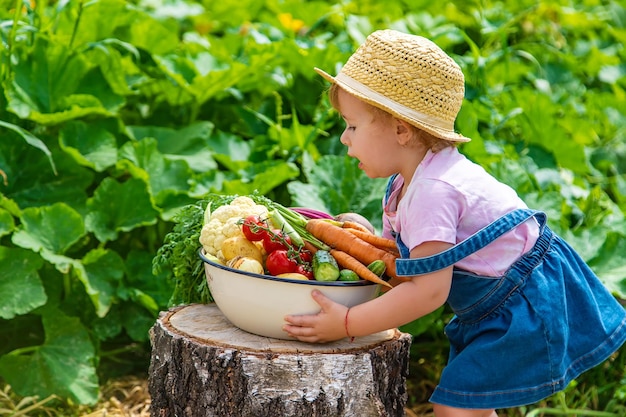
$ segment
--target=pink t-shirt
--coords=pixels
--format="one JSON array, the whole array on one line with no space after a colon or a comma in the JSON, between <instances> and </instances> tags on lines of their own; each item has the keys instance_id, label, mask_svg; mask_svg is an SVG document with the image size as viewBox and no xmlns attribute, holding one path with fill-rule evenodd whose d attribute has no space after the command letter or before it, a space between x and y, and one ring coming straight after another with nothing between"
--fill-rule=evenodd
<instances>
[{"instance_id":1,"label":"pink t-shirt","mask_svg":"<svg viewBox=\"0 0 626 417\"><path fill-rule=\"evenodd\" d=\"M527 207L512 188L498 181L478 165L470 161L455 148L449 147L436 153L428 152L416 170L405 195L397 205L397 197L405 181L399 174L394 182L390 198L384 208L383 219L383 236L390 238L392 229L399 233L404 244L410 249L428 241L441 241L453 244L460 242L503 215L515 209ZM535 244L539 232L536 221L531 219L497 239L489 245L458 262L457 267L480 275L496 277L502 275L515 261Z\"/></svg>"}]
</instances>

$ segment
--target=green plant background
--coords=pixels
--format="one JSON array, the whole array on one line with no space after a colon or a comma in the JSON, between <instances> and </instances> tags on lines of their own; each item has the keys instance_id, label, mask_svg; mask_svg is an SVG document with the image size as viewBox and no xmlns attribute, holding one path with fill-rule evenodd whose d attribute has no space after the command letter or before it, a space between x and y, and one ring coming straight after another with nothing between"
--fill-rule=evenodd
<instances>
[{"instance_id":1,"label":"green plant background","mask_svg":"<svg viewBox=\"0 0 626 417\"><path fill-rule=\"evenodd\" d=\"M204 0L119 1L115 0L30 2L18 0L0 0L0 341L0 377L21 395L58 396L76 404L95 404L104 378L140 371L149 353L148 331L160 311L169 307L176 270L164 268L153 274L152 261L176 225L181 225L181 209L196 206L208 193L247 194L256 191L286 205L306 206L332 212L355 211L365 215L380 229L380 203L384 182L365 179L338 141L343 124L327 103L324 83L312 69L319 66L333 74L372 30L390 27L432 38L460 64L466 76L466 101L457 120L457 129L473 140L460 148L467 156L516 189L529 206L547 211L551 226L579 251L618 298L626 299L626 219L626 51L626 9L619 1L388 1ZM591 385L603 383L585 404L619 414L626 408L626 378L622 353L609 380L596 374ZM416 336L416 358L423 339L436 344L446 312L442 310L405 328ZM178 265L182 270L193 271L193 265Z\"/></svg>"}]
</instances>

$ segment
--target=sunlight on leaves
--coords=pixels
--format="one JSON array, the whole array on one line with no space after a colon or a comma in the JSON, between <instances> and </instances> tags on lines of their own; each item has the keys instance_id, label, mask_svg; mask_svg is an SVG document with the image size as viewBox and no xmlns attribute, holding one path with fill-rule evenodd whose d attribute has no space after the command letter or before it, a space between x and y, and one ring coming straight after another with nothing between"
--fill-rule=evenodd
<instances>
[{"instance_id":1,"label":"sunlight on leaves","mask_svg":"<svg viewBox=\"0 0 626 417\"><path fill-rule=\"evenodd\" d=\"M58 254L62 254L81 238L85 234L85 230L82 216L68 205L64 203L56 203L55 205L33 208L27 208L23 210L20 218L21 224L18 229L14 234L12 239L14 243L24 248L31 249L36 252L45 250Z\"/></svg>"}]
</instances>

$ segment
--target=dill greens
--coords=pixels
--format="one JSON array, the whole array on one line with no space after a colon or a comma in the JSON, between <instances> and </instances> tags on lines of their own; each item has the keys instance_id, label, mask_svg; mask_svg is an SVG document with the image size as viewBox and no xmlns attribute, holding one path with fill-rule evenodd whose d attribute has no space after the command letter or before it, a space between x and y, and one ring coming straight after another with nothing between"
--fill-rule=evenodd
<instances>
[{"instance_id":1,"label":"dill greens","mask_svg":"<svg viewBox=\"0 0 626 417\"><path fill-rule=\"evenodd\" d=\"M198 253L202 246L199 241L204 218L204 213L209 203L211 211L230 202L237 196L227 195L210 194L203 199L183 207L173 219L174 225L171 231L165 236L163 244L157 251L152 263L152 268L155 275L163 273L174 282L174 290L169 302L170 306L195 303L208 303L212 301L205 276L204 267Z\"/></svg>"}]
</instances>

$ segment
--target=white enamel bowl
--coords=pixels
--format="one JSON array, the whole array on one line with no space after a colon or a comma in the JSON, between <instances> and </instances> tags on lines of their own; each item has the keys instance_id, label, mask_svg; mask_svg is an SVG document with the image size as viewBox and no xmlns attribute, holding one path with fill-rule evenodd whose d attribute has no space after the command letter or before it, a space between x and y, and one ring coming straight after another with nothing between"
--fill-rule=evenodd
<instances>
[{"instance_id":1,"label":"white enamel bowl","mask_svg":"<svg viewBox=\"0 0 626 417\"><path fill-rule=\"evenodd\" d=\"M334 301L350 307L373 299L378 293L380 285L365 281L341 282L328 282L285 279L241 271L218 264L206 258L200 250L200 256L203 261L208 285L212 296L218 308L232 324L245 331L267 337L282 339L291 339L281 328L285 324L284 316L290 314L314 314L320 311L320 306L311 298L311 291L317 289Z\"/></svg>"}]
</instances>

